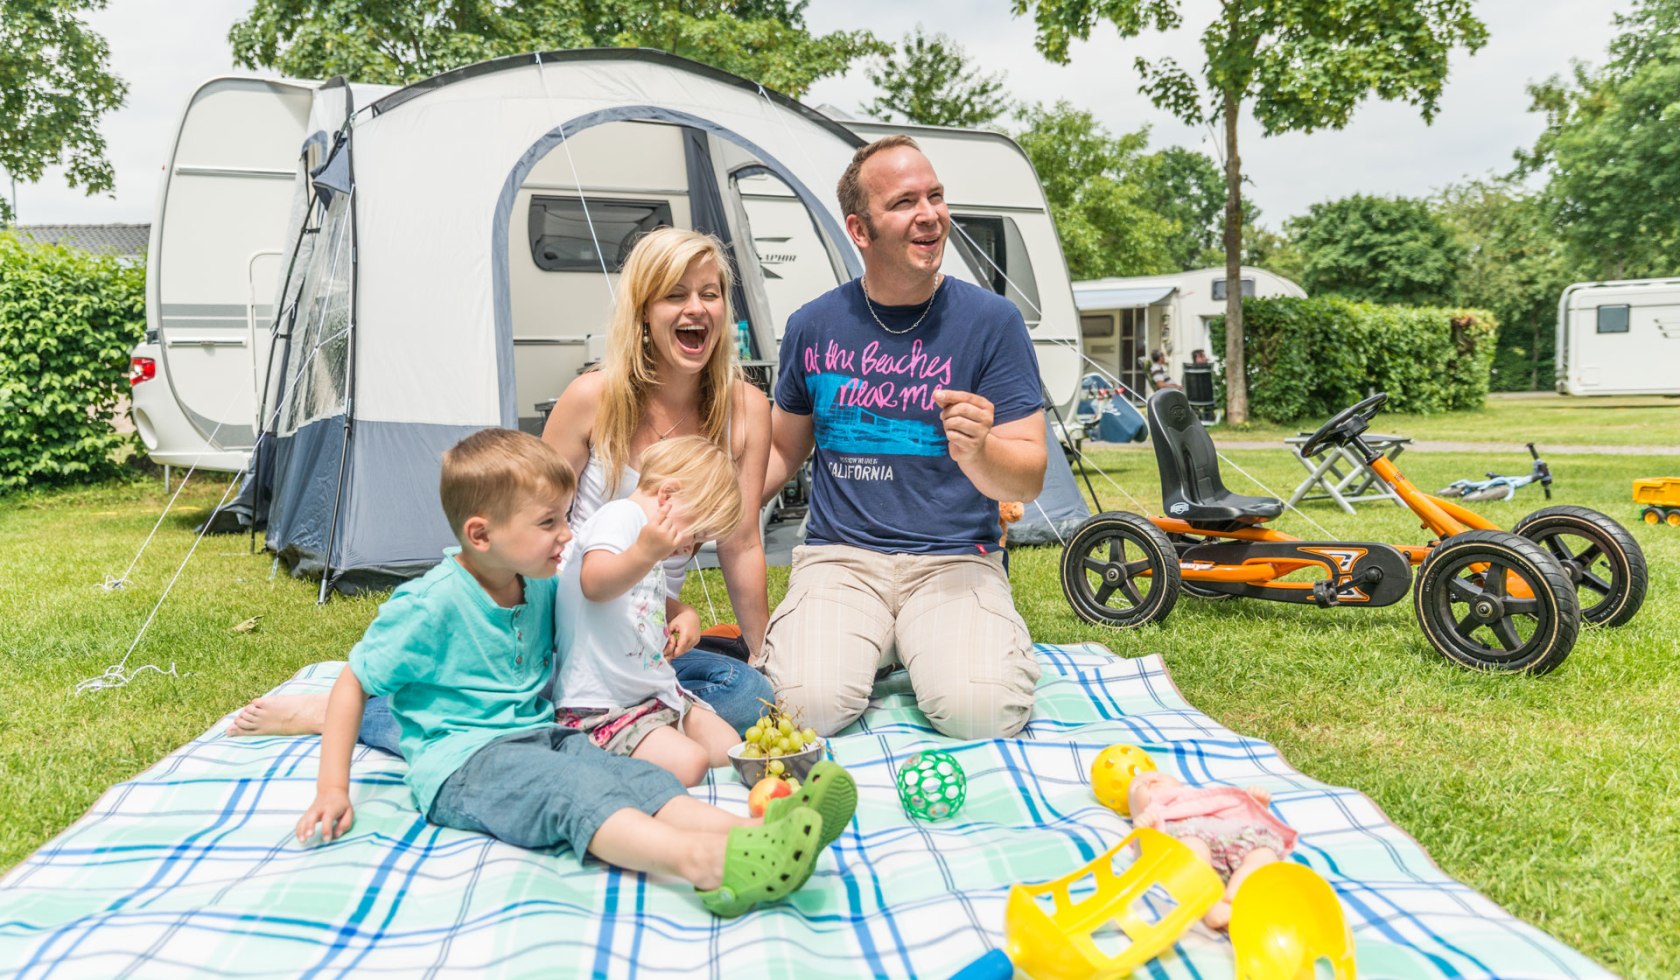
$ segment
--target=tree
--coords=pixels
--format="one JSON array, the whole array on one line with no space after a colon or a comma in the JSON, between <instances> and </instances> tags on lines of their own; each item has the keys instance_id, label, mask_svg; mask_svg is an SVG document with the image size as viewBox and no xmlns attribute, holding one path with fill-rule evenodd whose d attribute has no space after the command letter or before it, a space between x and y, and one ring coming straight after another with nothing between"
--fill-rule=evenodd
<instances>
[{"instance_id":1,"label":"tree","mask_svg":"<svg viewBox=\"0 0 1680 980\"><path fill-rule=\"evenodd\" d=\"M1022 111L1023 130L1015 137L1035 166L1045 192L1071 276L1076 279L1151 274L1177 270L1167 246L1178 226L1150 206L1136 176L1148 134L1147 129L1115 138L1089 114L1061 101L1051 109L1040 105Z\"/></svg>"},{"instance_id":2,"label":"tree","mask_svg":"<svg viewBox=\"0 0 1680 980\"><path fill-rule=\"evenodd\" d=\"M1357 300L1417 306L1444 305L1452 301L1464 247L1422 200L1354 195L1339 200L1311 205L1308 214L1291 219L1288 227L1294 242L1304 256L1301 285L1312 295L1331 294Z\"/></svg>"},{"instance_id":3,"label":"tree","mask_svg":"<svg viewBox=\"0 0 1680 980\"><path fill-rule=\"evenodd\" d=\"M943 34L927 35L919 24L912 34L907 34L897 55L888 55L868 71L867 78L883 92L863 110L885 122L900 117L915 124L970 128L988 125L1012 110L1012 102L1001 94L1005 87L1000 75L983 75L970 66L963 49Z\"/></svg>"},{"instance_id":4,"label":"tree","mask_svg":"<svg viewBox=\"0 0 1680 980\"><path fill-rule=\"evenodd\" d=\"M122 105L127 85L105 67L110 55L105 40L78 19L81 12L103 9L106 0L0 0L0 167L14 179L32 183L40 180L48 166L64 166L68 184L82 187L89 195L113 189L114 176L97 123L102 115ZM14 219L9 201L0 200L0 227Z\"/></svg>"},{"instance_id":5,"label":"tree","mask_svg":"<svg viewBox=\"0 0 1680 980\"><path fill-rule=\"evenodd\" d=\"M1204 267L1220 240L1220 225L1225 195L1224 179L1214 161L1202 153L1182 147L1169 147L1141 157L1138 177L1145 205L1176 224L1177 228L1165 245L1177 270Z\"/></svg>"},{"instance_id":6,"label":"tree","mask_svg":"<svg viewBox=\"0 0 1680 980\"><path fill-rule=\"evenodd\" d=\"M1523 172L1548 172L1544 201L1554 211L1554 224L1579 264L1578 279L1615 279L1676 274L1680 241L1680 216L1671 205L1680 193L1680 154L1676 154L1673 119L1680 110L1680 0L1646 0L1614 21L1623 32L1611 42L1609 63L1597 73L1577 64L1571 85L1556 77L1530 88L1534 110L1545 113L1546 127L1530 152L1519 154Z\"/></svg>"},{"instance_id":7,"label":"tree","mask_svg":"<svg viewBox=\"0 0 1680 980\"><path fill-rule=\"evenodd\" d=\"M1135 61L1141 89L1154 104L1192 125L1221 123L1224 133L1226 190L1224 245L1228 281L1239 280L1244 218L1241 197L1242 176L1237 126L1246 103L1265 134L1345 127L1357 105L1369 95L1416 104L1427 121L1434 117L1448 68L1448 53L1459 44L1476 51L1486 40L1486 27L1471 13L1471 0L1365 0L1359 3L1328 3L1323 0L1221 0L1219 15L1201 34L1204 57L1200 83L1170 58ZM1052 60L1066 64L1072 39L1086 39L1097 20L1111 21L1122 37L1135 37L1148 29L1171 30L1181 24L1180 0L1011 0L1016 14L1034 13L1039 51ZM1240 290L1229 290L1226 321L1227 419L1245 423L1248 413L1244 366Z\"/></svg>"},{"instance_id":8,"label":"tree","mask_svg":"<svg viewBox=\"0 0 1680 980\"><path fill-rule=\"evenodd\" d=\"M1435 212L1466 247L1457 277L1456 305L1487 308L1500 324L1492 378L1493 390L1537 390L1551 387L1557 307L1562 290L1575 278L1545 199L1509 179L1474 181L1445 189L1432 203Z\"/></svg>"},{"instance_id":9,"label":"tree","mask_svg":"<svg viewBox=\"0 0 1680 980\"><path fill-rule=\"evenodd\" d=\"M514 5L477 0L256 0L249 16L229 31L235 60L246 67L270 69L296 77L344 76L360 81L402 85L488 58L531 51L594 47L653 47L760 81L768 87L798 97L817 79L843 73L855 58L884 51L884 46L867 31L835 32L814 37L804 24L804 0L532 0Z\"/></svg>"}]
</instances>

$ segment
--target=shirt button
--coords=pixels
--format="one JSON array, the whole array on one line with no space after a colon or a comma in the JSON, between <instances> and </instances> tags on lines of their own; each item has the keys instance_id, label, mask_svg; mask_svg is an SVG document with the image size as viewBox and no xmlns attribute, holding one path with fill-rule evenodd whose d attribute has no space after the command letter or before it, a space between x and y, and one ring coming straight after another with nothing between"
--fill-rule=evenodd
<instances>
[{"instance_id":1,"label":"shirt button","mask_svg":"<svg viewBox=\"0 0 1680 980\"><path fill-rule=\"evenodd\" d=\"M518 656L520 657L516 657L516 665L522 664L522 656Z\"/></svg>"}]
</instances>

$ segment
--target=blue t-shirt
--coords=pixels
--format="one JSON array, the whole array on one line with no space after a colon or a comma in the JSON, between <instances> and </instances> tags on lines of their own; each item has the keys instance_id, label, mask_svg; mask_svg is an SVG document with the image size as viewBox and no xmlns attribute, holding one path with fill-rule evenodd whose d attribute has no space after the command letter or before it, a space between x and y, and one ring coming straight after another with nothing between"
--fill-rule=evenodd
<instances>
[{"instance_id":1,"label":"blue t-shirt","mask_svg":"<svg viewBox=\"0 0 1680 980\"><path fill-rule=\"evenodd\" d=\"M1043 407L1036 355L1020 312L1006 298L963 281L947 278L936 293L932 308L871 305L882 323L903 334L890 333L872 316L859 281L850 281L813 300L789 318L781 349L775 402L784 412L813 416L815 447L807 544L847 544L884 553L969 554L993 552L1001 533L996 503L979 492L950 456L934 391L952 389L978 394L994 404L994 426L1024 418Z\"/></svg>"},{"instance_id":2,"label":"blue t-shirt","mask_svg":"<svg viewBox=\"0 0 1680 980\"><path fill-rule=\"evenodd\" d=\"M349 653L349 665L367 693L386 696L399 727L401 752L410 765L407 781L419 812L427 815L438 790L478 749L505 735L554 725L554 706L543 695L553 669L556 578L524 580L524 603L511 608L499 606L468 571L454 559L460 548L446 549L444 560L420 578L401 585L379 609L376 618Z\"/></svg>"}]
</instances>

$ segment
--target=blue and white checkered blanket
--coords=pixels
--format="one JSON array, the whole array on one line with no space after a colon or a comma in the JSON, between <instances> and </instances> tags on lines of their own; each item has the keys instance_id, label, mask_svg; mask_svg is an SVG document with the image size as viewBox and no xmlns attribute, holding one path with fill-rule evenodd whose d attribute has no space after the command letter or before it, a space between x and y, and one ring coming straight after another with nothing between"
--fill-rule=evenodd
<instances>
[{"instance_id":1,"label":"blue and white checkered blanket","mask_svg":"<svg viewBox=\"0 0 1680 980\"><path fill-rule=\"evenodd\" d=\"M1121 661L1093 646L1037 648L1045 669L1034 719L1019 738L955 744L934 734L907 694L886 694L830 749L860 783L860 809L804 889L788 901L727 922L706 914L686 883L621 872L568 852L540 854L426 823L410 804L399 759L359 749L352 771L357 822L347 839L327 847L300 848L291 828L314 794L318 738L225 738L222 723L132 780L113 787L75 824L0 879L0 975L170 976L192 971L245 975L344 973L745 978L945 977L1001 941L1009 885L1058 878L1102 853L1129 832L1126 822L1091 797L1087 771L1097 751L1116 742L1138 743L1187 782L1266 786L1278 815L1301 832L1295 856L1333 884L1354 928L1362 977L1598 977L1602 968L1442 873L1417 844L1358 792L1322 785L1293 771L1268 744L1236 735L1184 703L1157 657ZM909 818L895 796L896 767L913 752L936 745L955 754L969 778L968 800L954 818L930 824ZM1198 925L1143 971L1153 977L1219 977L1233 972L1229 942ZM747 788L721 769L693 794L744 813ZM299 673L280 692L325 690L341 665L320 663Z\"/></svg>"}]
</instances>

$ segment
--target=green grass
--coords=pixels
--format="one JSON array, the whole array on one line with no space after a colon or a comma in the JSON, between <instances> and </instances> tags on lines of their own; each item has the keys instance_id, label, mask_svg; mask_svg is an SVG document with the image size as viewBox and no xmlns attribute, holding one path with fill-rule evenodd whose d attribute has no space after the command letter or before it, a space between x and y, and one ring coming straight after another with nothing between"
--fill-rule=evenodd
<instances>
[{"instance_id":1,"label":"green grass","mask_svg":"<svg viewBox=\"0 0 1680 980\"><path fill-rule=\"evenodd\" d=\"M1373 419L1371 427L1374 432L1402 434L1416 440L1482 443L1537 443L1543 452L1547 445L1651 446L1675 444L1680 437L1680 398L1657 396L1588 398L1542 395L1490 398L1482 410L1426 415L1411 415L1383 412ZM1210 430L1217 441L1251 441L1276 440L1315 428L1326 419L1317 419L1290 426L1255 421L1240 428L1221 426Z\"/></svg>"},{"instance_id":2,"label":"green grass","mask_svg":"<svg viewBox=\"0 0 1680 980\"><path fill-rule=\"evenodd\" d=\"M1560 670L1544 678L1477 675L1452 666L1427 648L1407 602L1377 610L1317 609L1254 601L1208 602L1184 596L1166 624L1125 633L1081 623L1060 595L1056 548L1016 550L1013 571L1017 601L1036 639L1047 642L1099 641L1124 658L1160 652L1188 700L1237 731L1273 742L1296 767L1318 779L1366 792L1453 875L1624 976L1679 976L1680 803L1680 529L1635 525L1631 479L1680 472L1680 460L1606 456L1556 457L1556 502L1593 506L1627 523L1651 563L1650 597L1634 622L1618 630L1585 632ZM122 591L104 592L99 583L126 567L167 499L154 481L4 499L0 518L0 868L10 867L78 817L105 788L138 772L309 662L340 658L375 612L377 597L315 605L315 583L289 579L239 537L206 538L129 663L176 664L179 677L142 673L127 687L77 697L74 685L119 660L192 542L192 529L221 487L190 487ZM1414 542L1426 537L1408 511L1367 504L1353 518L1321 502L1306 513L1338 538ZM1097 460L1139 503L1094 478L1107 509L1155 508L1160 494L1151 452L1110 451ZM1479 455L1417 453L1404 457L1406 474L1430 489L1488 468ZM1285 495L1301 475L1296 462L1275 450L1228 452L1232 461ZM1512 501L1478 506L1505 527L1543 502L1530 487ZM1277 526L1305 537L1319 533L1301 516L1286 513ZM687 597L706 610L700 576L691 576ZM785 589L785 569L771 569L772 600ZM1562 443L1562 434L1535 426L1530 439ZM1257 492L1242 476L1226 473L1234 490ZM708 578L712 598L726 601L715 571ZM254 632L232 630L253 615L263 617Z\"/></svg>"}]
</instances>

